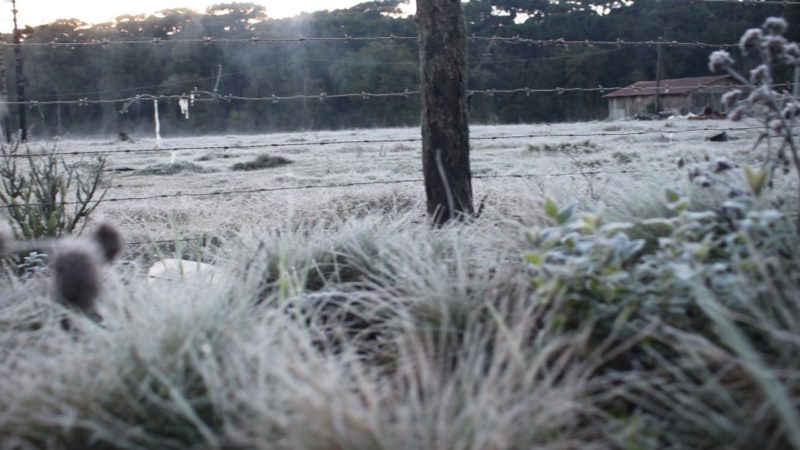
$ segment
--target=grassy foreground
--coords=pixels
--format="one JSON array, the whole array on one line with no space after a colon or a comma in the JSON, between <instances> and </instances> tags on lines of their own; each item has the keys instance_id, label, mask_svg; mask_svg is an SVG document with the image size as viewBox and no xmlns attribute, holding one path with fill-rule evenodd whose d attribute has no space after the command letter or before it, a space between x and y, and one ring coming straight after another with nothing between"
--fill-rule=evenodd
<instances>
[{"instance_id":1,"label":"grassy foreground","mask_svg":"<svg viewBox=\"0 0 800 450\"><path fill-rule=\"evenodd\" d=\"M621 188L627 200L608 198L604 215L580 215L531 193L514 198L493 197L482 216L473 222L431 230L421 213L423 206L413 197L383 199L402 208L368 208L344 220L333 214L294 218L270 231L249 230L202 255L224 270L213 282L148 283L130 263L106 269L99 324L50 300L48 276L4 280L0 297L0 448L185 449L523 449L800 448L800 313L800 240L786 218L755 211L724 218L688 199L662 199L660 190L641 192L633 199Z\"/></svg>"}]
</instances>

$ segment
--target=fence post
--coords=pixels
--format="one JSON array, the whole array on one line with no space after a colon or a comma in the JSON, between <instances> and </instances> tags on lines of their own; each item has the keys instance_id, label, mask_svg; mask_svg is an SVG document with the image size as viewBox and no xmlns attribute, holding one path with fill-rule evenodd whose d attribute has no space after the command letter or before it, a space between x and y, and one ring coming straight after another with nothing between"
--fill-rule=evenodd
<instances>
[{"instance_id":1,"label":"fence post","mask_svg":"<svg viewBox=\"0 0 800 450\"><path fill-rule=\"evenodd\" d=\"M18 28L17 15L18 11L16 7L16 0L12 0L13 26L13 37L16 74L16 80L19 126L21 142L27 142L28 138L28 132L25 99L25 81L23 69L23 59L21 41L21 32Z\"/></svg>"},{"instance_id":2,"label":"fence post","mask_svg":"<svg viewBox=\"0 0 800 450\"><path fill-rule=\"evenodd\" d=\"M419 46L421 69L421 124L423 144L423 170L428 212L436 225L441 225L453 218L461 218L473 214L473 200L469 154L469 136L467 112L466 71L466 24L460 0L417 0L416 18L419 32Z\"/></svg>"}]
</instances>

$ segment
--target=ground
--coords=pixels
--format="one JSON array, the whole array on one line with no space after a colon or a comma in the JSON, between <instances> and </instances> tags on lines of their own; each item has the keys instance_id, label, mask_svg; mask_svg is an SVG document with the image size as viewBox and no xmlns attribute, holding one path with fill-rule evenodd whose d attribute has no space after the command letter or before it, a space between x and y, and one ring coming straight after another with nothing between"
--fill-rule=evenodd
<instances>
[{"instance_id":1,"label":"ground","mask_svg":"<svg viewBox=\"0 0 800 450\"><path fill-rule=\"evenodd\" d=\"M773 211L773 196L793 196L796 177L784 177L769 196L728 198L732 186L748 190L742 165L759 167L763 149L752 150L758 129L747 123L662 121L471 127L475 199L484 206L476 219L433 229L425 218L418 129L367 130L163 139L136 138L136 143L66 140L56 144L70 159L110 150L108 198L94 214L119 227L129 243L120 261L103 266L93 316L56 302L58 285L47 269L0 278L0 448L93 449L584 449L800 449L798 303L800 242L792 218ZM155 259L177 257L213 264L215 276L153 281L145 273ZM686 176L693 166L718 166L720 160L732 167L708 190ZM292 163L251 171L233 171L233 164L266 155L287 158ZM52 150L52 143L33 143L33 152ZM707 141L726 129L727 142ZM94 250L77 239L73 249Z\"/></svg>"},{"instance_id":2,"label":"ground","mask_svg":"<svg viewBox=\"0 0 800 450\"><path fill-rule=\"evenodd\" d=\"M162 139L159 153L110 153L111 183L107 198L118 198L231 191L337 185L375 181L376 185L278 191L266 193L167 198L106 203L97 212L123 227L132 240L156 240L230 233L248 226L273 226L284 221L295 209L310 210L348 199L367 199L397 193L419 199L424 194L421 179L421 145L418 128L308 132ZM753 162L751 147L758 130L747 124L724 121L631 121L493 126L473 126L471 154L475 199L492 203L509 194L507 189L569 194L578 193L600 198L607 189L654 178L677 179L684 173L676 166L677 159L727 158L735 162ZM157 149L155 138L140 137L133 143L71 140L58 143L63 152L139 151ZM286 157L293 164L256 171L236 172L230 169L235 163L251 160L262 154ZM171 164L173 159L178 164L197 164L205 173L186 171L172 175L141 175L136 172L149 166ZM716 134L727 129L729 142L710 142L705 139ZM166 149L193 148L173 152Z\"/></svg>"}]
</instances>

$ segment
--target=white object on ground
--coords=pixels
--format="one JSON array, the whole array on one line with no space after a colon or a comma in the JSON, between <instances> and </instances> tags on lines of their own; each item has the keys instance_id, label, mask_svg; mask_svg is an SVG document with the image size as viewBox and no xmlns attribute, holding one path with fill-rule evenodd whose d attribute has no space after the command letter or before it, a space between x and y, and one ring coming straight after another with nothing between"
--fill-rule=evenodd
<instances>
[{"instance_id":1,"label":"white object on ground","mask_svg":"<svg viewBox=\"0 0 800 450\"><path fill-rule=\"evenodd\" d=\"M148 283L153 283L161 281L173 282L186 281L197 281L209 283L213 283L221 278L221 272L219 268L210 264L182 259L164 259L158 261L151 266L147 273Z\"/></svg>"},{"instance_id":2,"label":"white object on ground","mask_svg":"<svg viewBox=\"0 0 800 450\"><path fill-rule=\"evenodd\" d=\"M154 122L156 138L156 142L157 148L161 147L160 119L159 117L158 102L156 98L154 101Z\"/></svg>"}]
</instances>

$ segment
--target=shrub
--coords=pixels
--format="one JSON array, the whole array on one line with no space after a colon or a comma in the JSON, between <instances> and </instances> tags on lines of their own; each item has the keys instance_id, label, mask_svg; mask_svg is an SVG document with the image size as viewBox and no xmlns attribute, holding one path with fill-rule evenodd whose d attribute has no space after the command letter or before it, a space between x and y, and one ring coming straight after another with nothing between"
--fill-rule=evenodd
<instances>
[{"instance_id":1,"label":"shrub","mask_svg":"<svg viewBox=\"0 0 800 450\"><path fill-rule=\"evenodd\" d=\"M137 172L138 175L174 175L186 172L191 173L206 173L211 171L197 164L189 162L176 162L176 163L152 165L138 171Z\"/></svg>"},{"instance_id":2,"label":"shrub","mask_svg":"<svg viewBox=\"0 0 800 450\"><path fill-rule=\"evenodd\" d=\"M5 207L15 238L29 240L48 236L52 237L82 232L88 222L89 216L96 210L107 190L102 176L106 166L106 158L100 157L90 162L85 161L69 165L63 158L58 156L56 149L46 154L33 154L27 146L25 152L21 152L18 142L12 145L0 147L0 177L2 181L0 188L0 201ZM21 160L25 165L18 165Z\"/></svg>"},{"instance_id":3,"label":"shrub","mask_svg":"<svg viewBox=\"0 0 800 450\"><path fill-rule=\"evenodd\" d=\"M237 163L232 166L232 170L237 171L251 171L282 166L293 163L292 161L283 157L264 154L259 156L255 160Z\"/></svg>"},{"instance_id":4,"label":"shrub","mask_svg":"<svg viewBox=\"0 0 800 450\"><path fill-rule=\"evenodd\" d=\"M555 225L530 234L534 250L526 256L532 267L536 301L552 304L552 310L543 324L546 329L570 331L590 323L593 331L588 345L598 353L612 353L599 364L607 380L628 380L606 405L627 426L644 418L661 433L646 429L636 430L637 444L659 447L720 448L738 439L742 448L770 441L770 449L800 443L799 422L790 393L799 387L794 378L800 367L794 356L800 345L786 339L800 334L796 318L800 308L800 299L794 294L800 287L800 241L789 216L776 210L756 210L746 195L704 212L688 211L688 200L668 190L668 203L673 215L634 223L604 223L600 214L583 214L575 218L574 207L560 208L550 200L545 210ZM726 404L758 405L762 412L756 417L744 414L722 414ZM631 239L637 228L649 228L648 239ZM713 421L724 416L728 427ZM670 398L677 392L684 394L679 401ZM686 410L697 411L699 416L686 416ZM692 354L683 346L693 341ZM630 378L643 378L632 384Z\"/></svg>"},{"instance_id":5,"label":"shrub","mask_svg":"<svg viewBox=\"0 0 800 450\"><path fill-rule=\"evenodd\" d=\"M744 59L754 55L761 62L746 77L733 68L734 59L727 51L719 50L712 53L709 58L709 67L711 71L726 71L743 85L739 88L733 89L723 96L723 104L730 110L728 117L735 121L748 117L756 118L764 124L764 129L755 145L766 144L766 162L761 174L753 175L767 179L767 184L771 186L773 175L777 172L789 173L792 165L796 174L800 179L800 153L792 131L800 114L800 45L787 41L783 36L789 26L784 18L769 17L760 28L749 29L743 35L740 41L740 47ZM787 66L794 69L793 81L789 89L777 91L776 78L781 69ZM796 223L800 230L800 216Z\"/></svg>"}]
</instances>

